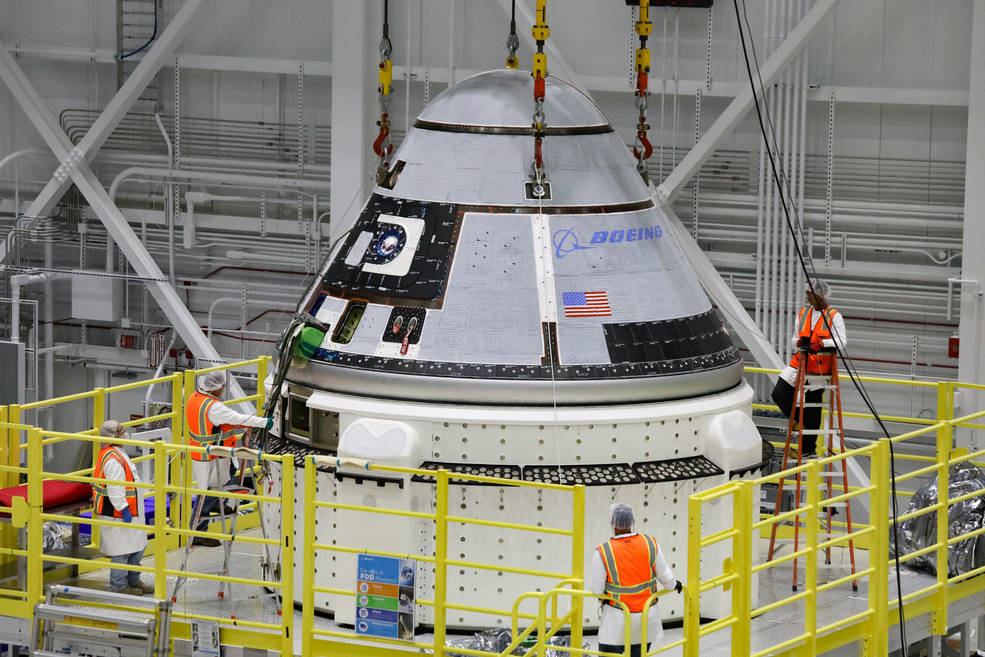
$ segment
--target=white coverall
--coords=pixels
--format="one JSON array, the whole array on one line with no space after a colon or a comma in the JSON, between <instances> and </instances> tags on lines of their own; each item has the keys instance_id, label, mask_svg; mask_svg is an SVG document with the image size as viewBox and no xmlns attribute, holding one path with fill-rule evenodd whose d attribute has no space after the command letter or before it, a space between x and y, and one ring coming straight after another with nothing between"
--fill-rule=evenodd
<instances>
[{"instance_id":1,"label":"white coverall","mask_svg":"<svg viewBox=\"0 0 985 657\"><path fill-rule=\"evenodd\" d=\"M193 476L198 487L217 490L222 488L230 479L230 458L213 458L212 460L204 461L192 460ZM261 428L266 426L267 422L266 418L255 415L240 413L229 408L221 402L214 402L208 409L208 419L215 427L217 432L220 425L238 425Z\"/></svg>"},{"instance_id":2,"label":"white coverall","mask_svg":"<svg viewBox=\"0 0 985 657\"><path fill-rule=\"evenodd\" d=\"M140 530L128 529L120 527L99 526L99 551L108 556L125 555L144 550L147 544L147 532ZM108 498L114 509L121 511L128 506L125 487L121 485L107 485ZM122 481L126 480L125 470L115 458L106 458L102 472L104 479ZM144 506L144 488L136 488L138 513L133 516L131 524L145 525ZM134 481L141 482L140 477L134 464L121 448L117 447L116 451L124 458L133 475ZM104 516L99 519L115 520L122 523L122 520L111 516Z\"/></svg>"},{"instance_id":3,"label":"white coverall","mask_svg":"<svg viewBox=\"0 0 985 657\"><path fill-rule=\"evenodd\" d=\"M625 614L623 608L604 604L601 610L601 619L598 632L598 640L599 644L624 645L625 637ZM601 556L598 549L594 550L589 572L589 590L598 595L604 594L607 581L606 570ZM661 586L666 589L673 589L676 584L676 579L664 557L664 550L658 548L654 567L656 576ZM655 600L648 611L647 626L647 640L652 643L662 638L663 630L657 603ZM631 644L640 644L642 639L642 612L629 613L631 626L630 632ZM637 534L633 532L628 534L620 534L617 538L625 538Z\"/></svg>"}]
</instances>

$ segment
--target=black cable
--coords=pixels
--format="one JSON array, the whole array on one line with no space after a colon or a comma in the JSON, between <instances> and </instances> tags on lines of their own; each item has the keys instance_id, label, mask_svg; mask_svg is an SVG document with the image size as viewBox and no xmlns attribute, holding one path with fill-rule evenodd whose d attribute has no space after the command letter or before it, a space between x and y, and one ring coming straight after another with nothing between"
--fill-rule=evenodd
<instances>
[{"instance_id":1,"label":"black cable","mask_svg":"<svg viewBox=\"0 0 985 657\"><path fill-rule=\"evenodd\" d=\"M154 0L154 23L153 32L148 41L138 48L128 53L124 53L119 56L120 61L121 60L128 58L141 52L150 46L157 37L158 27L158 1Z\"/></svg>"},{"instance_id":2,"label":"black cable","mask_svg":"<svg viewBox=\"0 0 985 657\"><path fill-rule=\"evenodd\" d=\"M383 31L383 38L388 40L388 0L384 0L384 8Z\"/></svg>"},{"instance_id":3,"label":"black cable","mask_svg":"<svg viewBox=\"0 0 985 657\"><path fill-rule=\"evenodd\" d=\"M811 277L817 278L812 261L806 260L800 246L797 233L792 222L784 193L784 185L777 167L757 93L738 4L739 0L733 0L739 34L746 67L758 120L763 138L766 143L770 166L787 227L791 235L795 252L812 294L817 296ZM899 616L899 627L902 650L906 650L905 622L899 558L898 523L895 456L893 445L888 430L864 389L850 360L841 347L838 340L833 340L836 351L845 364L850 379L870 412L876 420L889 442L890 456L890 478L892 494L892 507L894 546L894 556L898 594L897 604ZM760 90L765 96L765 90L757 60L757 72L759 72ZM831 330L828 318L822 312L822 318L830 334ZM743 8L748 28L748 17L745 11L745 0L743 0ZM774 143L778 143L774 132L770 121ZM786 181L788 194L790 192L789 181ZM807 271L809 261L811 271Z\"/></svg>"}]
</instances>

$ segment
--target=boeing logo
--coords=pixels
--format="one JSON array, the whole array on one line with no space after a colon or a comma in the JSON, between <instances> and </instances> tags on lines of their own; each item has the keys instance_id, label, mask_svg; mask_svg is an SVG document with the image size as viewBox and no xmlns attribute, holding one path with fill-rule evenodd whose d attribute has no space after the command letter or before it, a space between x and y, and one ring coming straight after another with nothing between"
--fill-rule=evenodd
<instances>
[{"instance_id":1,"label":"boeing logo","mask_svg":"<svg viewBox=\"0 0 985 657\"><path fill-rule=\"evenodd\" d=\"M589 250L593 248L580 245L577 237L572 228L558 230L554 234L552 240L555 250L555 254L558 259L562 259L567 255L577 250Z\"/></svg>"},{"instance_id":2,"label":"boeing logo","mask_svg":"<svg viewBox=\"0 0 985 657\"><path fill-rule=\"evenodd\" d=\"M609 231L595 231L590 242L591 244L614 243L639 241L655 239L662 237L662 228L658 225L653 226Z\"/></svg>"},{"instance_id":3,"label":"boeing logo","mask_svg":"<svg viewBox=\"0 0 985 657\"><path fill-rule=\"evenodd\" d=\"M650 240L659 238L663 235L660 225L645 227L594 232L590 241L590 245L597 245ZM555 255L558 259L562 259L571 253L578 250L589 250L596 247L581 245L573 228L557 230L553 236L552 241L555 248Z\"/></svg>"}]
</instances>

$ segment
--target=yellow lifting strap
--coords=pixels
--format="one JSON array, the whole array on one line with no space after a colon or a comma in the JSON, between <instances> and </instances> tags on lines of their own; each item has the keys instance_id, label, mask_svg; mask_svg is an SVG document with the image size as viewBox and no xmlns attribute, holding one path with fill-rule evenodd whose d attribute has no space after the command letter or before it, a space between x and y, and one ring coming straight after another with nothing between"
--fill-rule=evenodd
<instances>
[{"instance_id":1,"label":"yellow lifting strap","mask_svg":"<svg viewBox=\"0 0 985 657\"><path fill-rule=\"evenodd\" d=\"M547 59L546 55L543 51L543 46L550 34L550 29L546 22L546 6L547 0L537 0L536 13L536 21L532 28L532 35L537 44L537 52L533 55L532 77L539 78L547 79Z\"/></svg>"}]
</instances>

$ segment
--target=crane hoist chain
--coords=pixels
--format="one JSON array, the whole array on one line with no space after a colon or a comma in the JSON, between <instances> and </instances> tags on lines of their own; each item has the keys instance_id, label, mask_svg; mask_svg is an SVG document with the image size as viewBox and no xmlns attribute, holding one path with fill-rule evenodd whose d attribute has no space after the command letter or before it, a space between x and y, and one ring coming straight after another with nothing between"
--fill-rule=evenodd
<instances>
[{"instance_id":1,"label":"crane hoist chain","mask_svg":"<svg viewBox=\"0 0 985 657\"><path fill-rule=\"evenodd\" d=\"M646 116L649 92L648 87L648 77L651 69L650 62L650 51L647 47L647 40L652 31L652 23L649 17L649 0L639 0L639 16L635 26L636 33L639 37L640 43L635 55L635 67L637 79L636 89L634 93L636 106L639 112L636 137L633 149L633 153L637 160L637 170L648 185L649 182L646 161L652 155L653 147L648 138L649 127Z\"/></svg>"},{"instance_id":2,"label":"crane hoist chain","mask_svg":"<svg viewBox=\"0 0 985 657\"><path fill-rule=\"evenodd\" d=\"M519 40L516 31L515 9L517 0L513 0L510 26L510 30L506 44L507 48L506 69L517 69L519 65L519 61L516 54L519 47Z\"/></svg>"},{"instance_id":3,"label":"crane hoist chain","mask_svg":"<svg viewBox=\"0 0 985 657\"><path fill-rule=\"evenodd\" d=\"M550 29L546 23L546 0L537 0L536 11L536 21L532 28L532 35L537 44L537 49L533 56L532 76L534 80L534 109L532 126L534 133L534 146L533 177L536 184L541 185L545 180L542 146L546 127L546 119L544 108L546 90L547 66L547 58L544 52L544 45L550 34Z\"/></svg>"},{"instance_id":4,"label":"crane hoist chain","mask_svg":"<svg viewBox=\"0 0 985 657\"><path fill-rule=\"evenodd\" d=\"M378 157L376 180L377 184L382 184L388 174L390 166L389 157L393 150L393 146L390 136L389 105L393 70L393 66L390 56L392 52L392 45L389 38L388 21L388 0L384 0L384 18L382 36L379 46L380 59L379 66L379 75L378 98L380 110L380 119L376 122L380 129L378 135L373 143L373 151Z\"/></svg>"}]
</instances>

